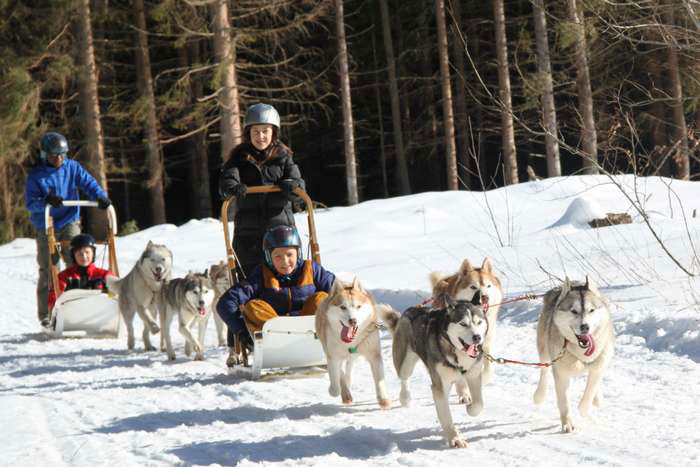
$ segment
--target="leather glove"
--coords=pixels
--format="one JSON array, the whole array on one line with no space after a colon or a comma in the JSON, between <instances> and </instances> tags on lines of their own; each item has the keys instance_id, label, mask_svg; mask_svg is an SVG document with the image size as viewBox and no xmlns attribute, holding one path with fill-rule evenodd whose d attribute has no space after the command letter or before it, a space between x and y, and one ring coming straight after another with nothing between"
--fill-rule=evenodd
<instances>
[{"instance_id":1,"label":"leather glove","mask_svg":"<svg viewBox=\"0 0 700 467\"><path fill-rule=\"evenodd\" d=\"M63 204L63 198L54 194L49 193L44 200L54 208L58 208L62 206Z\"/></svg>"},{"instance_id":2,"label":"leather glove","mask_svg":"<svg viewBox=\"0 0 700 467\"><path fill-rule=\"evenodd\" d=\"M244 184L236 184L229 189L228 192L229 197L231 196L235 196L239 198L242 198L246 196L247 192L247 186Z\"/></svg>"},{"instance_id":3,"label":"leather glove","mask_svg":"<svg viewBox=\"0 0 700 467\"><path fill-rule=\"evenodd\" d=\"M288 198L293 194L294 189L299 187L300 185L298 181L293 179L281 179L276 182L276 184L281 190L284 195Z\"/></svg>"},{"instance_id":4,"label":"leather glove","mask_svg":"<svg viewBox=\"0 0 700 467\"><path fill-rule=\"evenodd\" d=\"M97 199L98 206L99 208L104 210L108 208L112 203L111 200L105 197L102 197Z\"/></svg>"}]
</instances>

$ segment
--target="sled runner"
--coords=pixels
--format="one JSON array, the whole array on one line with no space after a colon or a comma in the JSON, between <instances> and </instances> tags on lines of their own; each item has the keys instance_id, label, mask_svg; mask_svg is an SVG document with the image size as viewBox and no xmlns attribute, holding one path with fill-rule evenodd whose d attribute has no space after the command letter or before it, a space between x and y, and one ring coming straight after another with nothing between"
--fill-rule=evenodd
<instances>
[{"instance_id":1,"label":"sled runner","mask_svg":"<svg viewBox=\"0 0 700 467\"><path fill-rule=\"evenodd\" d=\"M59 290L59 242L56 241L53 223L53 219L50 215L50 207L48 204L45 211L45 221L49 252L49 271L51 279L51 285L57 298L53 309L49 311L52 327L46 331L55 337L95 337L116 338L119 334L121 320L119 311L117 298L100 290L73 289L63 292ZM97 242L106 245L109 262L109 271L118 276L118 270L114 237L117 231L116 214L112 205L106 210L108 227L104 233L105 239ZM63 201L64 206L97 207L97 202L89 201Z\"/></svg>"},{"instance_id":2,"label":"sled runner","mask_svg":"<svg viewBox=\"0 0 700 467\"><path fill-rule=\"evenodd\" d=\"M266 321L261 331L252 333L253 348L252 363L252 379L259 379L264 369L279 368L292 368L325 365L326 359L320 342L316 337L314 316L280 316ZM233 284L237 282L236 272L237 262L230 235L228 215L229 204L235 197L224 201L221 208L221 219L223 226L226 249L227 264L230 283ZM305 191L297 188L293 191L304 200L308 217L309 237L309 245L311 257L316 263L321 264L319 247L317 240L312 200ZM239 357L237 366L251 367L246 349L236 338L235 347ZM247 189L247 195L276 192L281 190L276 186L252 186Z\"/></svg>"}]
</instances>

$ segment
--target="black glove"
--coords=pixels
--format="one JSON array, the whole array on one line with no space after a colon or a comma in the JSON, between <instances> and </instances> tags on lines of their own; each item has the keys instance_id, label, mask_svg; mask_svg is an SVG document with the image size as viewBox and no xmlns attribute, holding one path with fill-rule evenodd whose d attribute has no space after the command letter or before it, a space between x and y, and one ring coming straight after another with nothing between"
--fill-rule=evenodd
<instances>
[{"instance_id":1,"label":"black glove","mask_svg":"<svg viewBox=\"0 0 700 467\"><path fill-rule=\"evenodd\" d=\"M99 208L104 210L108 208L112 203L111 200L105 197L102 197L97 199L98 206Z\"/></svg>"},{"instance_id":2,"label":"black glove","mask_svg":"<svg viewBox=\"0 0 700 467\"><path fill-rule=\"evenodd\" d=\"M44 200L54 208L58 208L62 206L63 204L63 198L59 196L49 193Z\"/></svg>"},{"instance_id":3,"label":"black glove","mask_svg":"<svg viewBox=\"0 0 700 467\"><path fill-rule=\"evenodd\" d=\"M228 196L235 196L239 198L242 198L246 196L247 192L247 186L244 184L237 184L232 186L228 191L227 189Z\"/></svg>"},{"instance_id":4,"label":"black glove","mask_svg":"<svg viewBox=\"0 0 700 467\"><path fill-rule=\"evenodd\" d=\"M284 195L288 197L292 194L294 189L299 187L300 185L299 181L294 179L281 179L276 182L276 184L281 190Z\"/></svg>"}]
</instances>

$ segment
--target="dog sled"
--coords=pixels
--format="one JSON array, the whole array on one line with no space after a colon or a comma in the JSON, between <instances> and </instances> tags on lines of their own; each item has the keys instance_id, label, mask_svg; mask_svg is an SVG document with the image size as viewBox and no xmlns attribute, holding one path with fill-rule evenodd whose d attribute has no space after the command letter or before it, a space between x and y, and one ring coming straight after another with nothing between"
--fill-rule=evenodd
<instances>
[{"instance_id":1,"label":"dog sled","mask_svg":"<svg viewBox=\"0 0 700 467\"><path fill-rule=\"evenodd\" d=\"M53 309L48 312L52 325L46 332L55 337L86 337L117 338L119 334L121 321L117 298L100 290L73 289L63 292L59 291L59 248L68 248L68 245L56 241L53 219L50 215L50 206L47 205L45 212L45 222L49 253L49 270L51 281L51 286L57 298ZM118 270L114 237L117 231L116 213L112 205L107 208L107 227L103 233L104 239L96 242L106 245L109 266L108 270L118 276ZM64 206L98 207L97 201L63 201Z\"/></svg>"},{"instance_id":2,"label":"dog sled","mask_svg":"<svg viewBox=\"0 0 700 467\"><path fill-rule=\"evenodd\" d=\"M236 337L234 346L237 357L233 367L250 367L252 379L259 379L265 369L284 369L309 367L326 365L326 358L320 341L315 334L315 316L280 316L266 321L260 332L250 332L253 342L252 363L246 349ZM235 197L224 201L221 208L221 218L224 232L228 273L231 285L236 283L236 275L237 259L232 246L228 216L229 204ZM297 188L293 191L304 200L308 217L309 237L309 246L311 257L316 263L321 264L320 253L316 232L312 200L305 191ZM273 185L248 187L246 195L276 192L280 191L279 187Z\"/></svg>"}]
</instances>

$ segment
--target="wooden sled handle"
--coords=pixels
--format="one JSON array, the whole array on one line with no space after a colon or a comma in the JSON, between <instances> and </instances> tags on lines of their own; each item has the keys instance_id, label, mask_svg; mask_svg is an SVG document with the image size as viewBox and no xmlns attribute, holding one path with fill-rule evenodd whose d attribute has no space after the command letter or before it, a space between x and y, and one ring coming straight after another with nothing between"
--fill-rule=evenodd
<instances>
[{"instance_id":1,"label":"wooden sled handle","mask_svg":"<svg viewBox=\"0 0 700 467\"><path fill-rule=\"evenodd\" d=\"M221 209L221 221L223 225L229 278L231 284L235 284L234 277L234 273L236 266L236 260L231 241L228 221L228 209L231 202L236 199L235 195L223 201ZM309 234L310 238L309 241L312 258L316 263L321 264L320 251L319 245L317 239L313 207L313 202L306 192L300 188L296 188L292 191L304 200L308 217ZM264 185L262 186L249 186L246 191L246 195L262 193L269 193L281 191L279 187L275 185Z\"/></svg>"}]
</instances>

